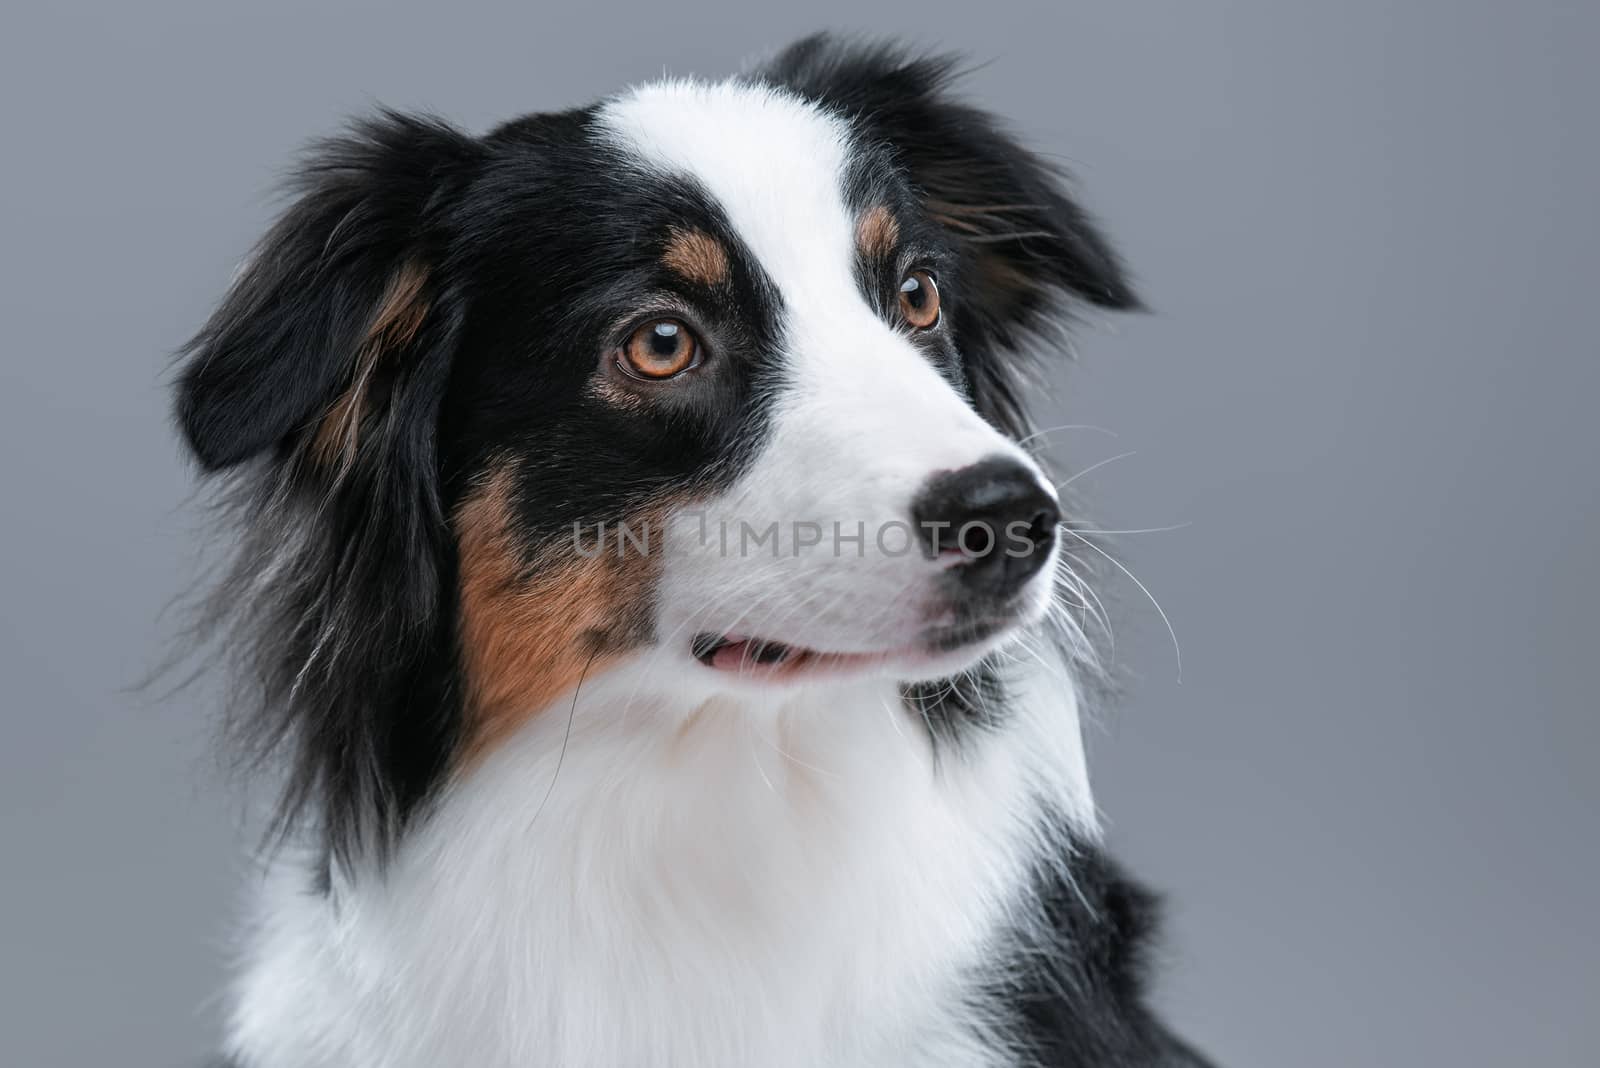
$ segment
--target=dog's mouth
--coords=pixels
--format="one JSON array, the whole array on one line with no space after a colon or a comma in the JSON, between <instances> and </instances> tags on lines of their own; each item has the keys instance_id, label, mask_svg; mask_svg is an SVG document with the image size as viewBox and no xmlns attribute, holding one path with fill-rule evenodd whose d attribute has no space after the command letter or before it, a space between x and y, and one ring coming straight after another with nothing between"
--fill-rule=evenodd
<instances>
[{"instance_id":1,"label":"dog's mouth","mask_svg":"<svg viewBox=\"0 0 1600 1068\"><path fill-rule=\"evenodd\" d=\"M889 665L915 669L937 663L987 641L1012 627L1014 618L930 629L916 645L876 652L828 652L765 638L730 634L698 633L691 645L692 656L709 669L757 681L775 681L852 674Z\"/></svg>"},{"instance_id":2,"label":"dog's mouth","mask_svg":"<svg viewBox=\"0 0 1600 1068\"><path fill-rule=\"evenodd\" d=\"M829 653L768 639L735 635L701 633L692 642L692 653L700 663L712 669L755 679L776 679L869 667L886 660L889 654L869 653Z\"/></svg>"}]
</instances>

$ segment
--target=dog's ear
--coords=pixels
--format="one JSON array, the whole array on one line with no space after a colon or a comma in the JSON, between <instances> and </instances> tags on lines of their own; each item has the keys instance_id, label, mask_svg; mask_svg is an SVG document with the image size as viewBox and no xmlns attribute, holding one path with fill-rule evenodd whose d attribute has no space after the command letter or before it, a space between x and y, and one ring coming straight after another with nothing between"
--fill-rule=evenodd
<instances>
[{"instance_id":1,"label":"dog's ear","mask_svg":"<svg viewBox=\"0 0 1600 1068\"><path fill-rule=\"evenodd\" d=\"M451 188L470 174L479 152L478 142L440 122L386 112L314 147L293 180L294 203L255 250L217 311L190 344L177 393L177 419L189 446L204 468L219 471L270 450L301 451L326 464L351 463L365 426L381 418L387 390L416 372L423 351L440 347L452 327L450 310L439 308L445 286L438 276L438 216Z\"/></svg>"},{"instance_id":2,"label":"dog's ear","mask_svg":"<svg viewBox=\"0 0 1600 1068\"><path fill-rule=\"evenodd\" d=\"M328 855L348 859L370 847L379 856L452 759L457 720L447 664L454 643L448 578L453 556L438 474L437 421L466 310L462 282L451 277L446 254L454 211L483 162L481 143L438 122L385 112L314 148L296 176L297 198L245 266L222 304L191 344L178 387L177 418L194 455L207 470L237 469L226 498L242 533L236 561L202 611L198 633L237 635L249 699L236 708L234 727L245 752L258 758L285 749L289 758L276 828L284 832L314 811Z\"/></svg>"},{"instance_id":3,"label":"dog's ear","mask_svg":"<svg viewBox=\"0 0 1600 1068\"><path fill-rule=\"evenodd\" d=\"M1039 328L1065 295L1108 309L1134 309L1140 305L1120 260L1087 213L1064 192L1062 172L1020 145L996 118L952 98L947 90L957 67L955 57L913 58L890 46L847 43L821 33L791 45L760 71L757 76L843 111L867 140L886 143L907 174L929 214L947 229L962 251L964 277L978 321L971 324L1000 347L1014 348L1027 331Z\"/></svg>"}]
</instances>

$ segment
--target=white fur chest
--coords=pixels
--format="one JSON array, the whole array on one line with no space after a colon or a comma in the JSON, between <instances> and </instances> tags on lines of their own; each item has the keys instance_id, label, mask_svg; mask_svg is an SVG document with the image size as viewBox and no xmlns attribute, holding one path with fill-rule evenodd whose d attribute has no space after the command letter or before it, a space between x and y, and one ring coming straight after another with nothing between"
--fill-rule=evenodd
<instances>
[{"instance_id":1,"label":"white fur chest","mask_svg":"<svg viewBox=\"0 0 1600 1068\"><path fill-rule=\"evenodd\" d=\"M542 1065L815 1065L984 1064L981 1024L961 997L1032 857L1041 801L1093 829L1071 690L1022 689L1006 730L937 754L887 683L864 683L767 708L710 703L684 715L632 697L633 680L622 671L586 685L565 748L566 705L547 711L455 785L405 838L389 872L337 876L331 896L312 893L305 869L285 859L269 877L237 999L229 1045L251 1068L507 1068Z\"/></svg>"}]
</instances>

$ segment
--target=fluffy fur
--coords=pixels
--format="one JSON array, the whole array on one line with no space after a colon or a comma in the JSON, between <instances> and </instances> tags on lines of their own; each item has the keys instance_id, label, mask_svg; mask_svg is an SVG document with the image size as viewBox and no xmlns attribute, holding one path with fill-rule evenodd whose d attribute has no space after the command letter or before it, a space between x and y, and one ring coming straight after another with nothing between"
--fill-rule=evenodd
<instances>
[{"instance_id":1,"label":"fluffy fur","mask_svg":"<svg viewBox=\"0 0 1600 1068\"><path fill-rule=\"evenodd\" d=\"M1142 962L1152 903L1103 856L1078 730L1078 695L1091 668L1086 587L1056 535L1058 502L1028 451L1020 347L1057 326L1075 301L1121 310L1137 304L1115 254L1051 169L946 89L951 63L814 37L728 82L661 82L567 113L531 115L476 138L435 120L385 113L311 150L290 206L193 343L178 391L178 421L196 459L230 485L242 546L208 619L244 668L236 717L245 749L286 767L277 832L233 1002L228 1054L240 1068L435 1068L440 1065L1200 1065L1144 1007ZM1028 536L1026 552L974 551L948 533L895 553L881 534L931 515ZM649 360L682 354L683 368L655 379Z\"/></svg>"}]
</instances>

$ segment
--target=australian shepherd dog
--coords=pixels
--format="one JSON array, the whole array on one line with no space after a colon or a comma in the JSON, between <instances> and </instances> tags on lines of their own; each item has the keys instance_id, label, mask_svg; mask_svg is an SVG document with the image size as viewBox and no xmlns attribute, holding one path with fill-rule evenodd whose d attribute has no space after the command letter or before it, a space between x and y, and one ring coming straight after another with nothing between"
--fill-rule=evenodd
<instances>
[{"instance_id":1,"label":"australian shepherd dog","mask_svg":"<svg viewBox=\"0 0 1600 1068\"><path fill-rule=\"evenodd\" d=\"M1134 309L1138 300L1113 249L1056 172L988 115L950 94L951 60L816 36L729 81L662 80L571 111L530 114L477 137L434 118L382 111L307 153L286 208L186 351L177 386L176 417L195 460L219 482L238 526L236 563L210 595L208 625L241 672L233 688L240 745L281 769L281 801L232 996L225 1062L244 1068L529 1068L533 1066L1177 1066L1203 1063L1147 1005L1143 976L1153 901L1103 854L1080 741L1079 707L1095 671L1088 545L1031 446L1027 354L1050 350L1076 309Z\"/></svg>"}]
</instances>

